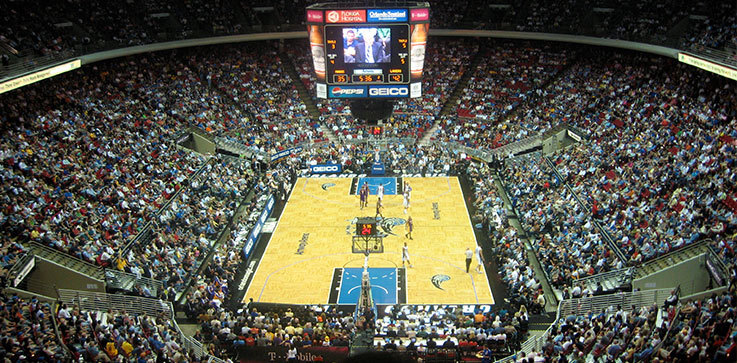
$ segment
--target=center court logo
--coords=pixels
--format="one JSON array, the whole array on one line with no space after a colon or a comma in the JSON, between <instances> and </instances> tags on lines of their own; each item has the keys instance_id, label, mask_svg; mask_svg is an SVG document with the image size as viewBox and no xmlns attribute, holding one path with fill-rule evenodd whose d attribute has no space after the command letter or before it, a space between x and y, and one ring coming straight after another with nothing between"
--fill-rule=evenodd
<instances>
[{"instance_id":1,"label":"center court logo","mask_svg":"<svg viewBox=\"0 0 737 363\"><path fill-rule=\"evenodd\" d=\"M406 220L402 218L389 217L391 218L385 218L381 220L380 225L383 231L387 234L396 236L397 235L393 232L393 228L400 225L404 225L406 222Z\"/></svg>"},{"instance_id":2,"label":"center court logo","mask_svg":"<svg viewBox=\"0 0 737 363\"><path fill-rule=\"evenodd\" d=\"M321 187L323 190L327 190L327 189L336 185L335 183L325 183L321 185Z\"/></svg>"},{"instance_id":3,"label":"center court logo","mask_svg":"<svg viewBox=\"0 0 737 363\"><path fill-rule=\"evenodd\" d=\"M450 276L443 274L437 274L433 276L432 275L431 281L433 285L437 288L441 290L445 290L440 286L443 282L450 280Z\"/></svg>"}]
</instances>

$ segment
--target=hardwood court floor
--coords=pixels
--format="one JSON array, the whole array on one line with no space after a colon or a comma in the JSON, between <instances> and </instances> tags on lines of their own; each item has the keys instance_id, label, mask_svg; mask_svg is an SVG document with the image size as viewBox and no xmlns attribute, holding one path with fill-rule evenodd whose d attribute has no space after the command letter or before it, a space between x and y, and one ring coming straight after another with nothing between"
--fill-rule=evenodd
<instances>
[{"instance_id":1,"label":"hardwood court floor","mask_svg":"<svg viewBox=\"0 0 737 363\"><path fill-rule=\"evenodd\" d=\"M335 268L363 267L364 255L352 253L353 217L375 216L376 196L369 196L369 207L360 211L358 195L349 195L354 178L299 178L293 190L243 300L251 298L258 302L273 302L299 304L326 304L328 300ZM454 177L433 177L429 178L402 178L412 186L411 208L408 214L404 214L401 195L385 195L383 216L405 220L410 214L414 222L413 240L405 239L405 225L398 225L391 230L396 234L384 238L384 253L370 255L369 266L373 268L401 267L401 246L407 241L413 268L406 268L407 304L494 304L486 272L475 273L476 261L474 257L470 275L465 272L465 251L467 247L475 250L476 242L458 179ZM450 279L441 283L439 289L431 282L434 275L447 275Z\"/></svg>"}]
</instances>

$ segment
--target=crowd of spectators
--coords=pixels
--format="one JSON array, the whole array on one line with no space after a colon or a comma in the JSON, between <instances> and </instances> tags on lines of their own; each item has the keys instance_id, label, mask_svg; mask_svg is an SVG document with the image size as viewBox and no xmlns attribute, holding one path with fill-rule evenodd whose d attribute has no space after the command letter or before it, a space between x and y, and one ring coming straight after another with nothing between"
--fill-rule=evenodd
<instances>
[{"instance_id":1,"label":"crowd of spectators","mask_svg":"<svg viewBox=\"0 0 737 363\"><path fill-rule=\"evenodd\" d=\"M35 63L34 56L51 55L55 56L88 53L96 50L138 45L171 40L278 30L283 25L288 29L295 29L305 22L305 9L312 1L281 1L262 7L258 3L223 0L214 3L200 0L189 0L174 4L158 0L149 1L133 0L121 3L104 3L97 0L79 0L49 4L36 1L14 1L5 1L1 8L3 26L0 30L0 52L5 63L12 61ZM547 0L513 3L489 3L481 1L460 1L436 0L430 2L432 11L431 28L439 29L476 28L481 29L578 34L647 42L674 46L680 43L687 48L695 45L720 48L735 48L735 8L730 2L708 2L695 4L681 0L668 3L599 0L595 1L569 0L563 3Z\"/></svg>"},{"instance_id":2,"label":"crowd of spectators","mask_svg":"<svg viewBox=\"0 0 737 363\"><path fill-rule=\"evenodd\" d=\"M240 124L235 132L230 132L227 136L248 146L270 154L302 142L324 140L323 132L318 121L309 119L306 105L301 100L294 84L285 67L294 67L291 62L282 60L282 54L276 44L264 43L254 47L219 49L213 49L215 54L207 54L207 62L200 62L203 71L208 72L214 86L224 95L247 110L248 120L240 120Z\"/></svg>"},{"instance_id":3,"label":"crowd of spectators","mask_svg":"<svg viewBox=\"0 0 737 363\"><path fill-rule=\"evenodd\" d=\"M66 52L91 50L147 44L153 42L187 38L251 32L260 22L250 3L225 0L214 3L200 0L189 0L177 3L156 0L150 1L134 0L122 2L108 3L97 0L79 0L64 2L48 3L37 1L10 1L2 2L3 26L0 30L0 42L4 44L3 49L19 56L26 56L27 50L39 55L50 55Z\"/></svg>"},{"instance_id":4,"label":"crowd of spectators","mask_svg":"<svg viewBox=\"0 0 737 363\"><path fill-rule=\"evenodd\" d=\"M387 314L376 320L376 349L414 353L422 353L434 348L456 349L467 355L473 355L487 347L493 348L493 354L504 355L514 351L527 336L529 323L528 312L523 308L518 311L511 311L504 308L494 311L485 312L479 311L467 314L458 309L439 307L429 312L421 307L410 305L397 305Z\"/></svg>"},{"instance_id":5,"label":"crowd of spectators","mask_svg":"<svg viewBox=\"0 0 737 363\"><path fill-rule=\"evenodd\" d=\"M335 309L325 310L320 306L270 307L262 304L257 307L252 302L241 311L218 310L211 308L198 315L200 329L195 333L194 338L206 344L209 352L216 356L240 347L263 346L282 346L299 348L313 346L348 347L352 335L359 327L350 313ZM263 312L259 309L263 306Z\"/></svg>"},{"instance_id":6,"label":"crowd of spectators","mask_svg":"<svg viewBox=\"0 0 737 363\"><path fill-rule=\"evenodd\" d=\"M177 292L185 288L193 272L197 271L202 261L214 246L221 233L231 220L239 204L254 184L251 170L245 164L233 163L217 159L205 166L202 172L190 180L188 187L180 191L177 197L153 221L151 240L135 243L126 255L116 259L114 268L138 275L156 279L163 282ZM142 291L144 296L152 296L150 292Z\"/></svg>"},{"instance_id":7,"label":"crowd of spectators","mask_svg":"<svg viewBox=\"0 0 737 363\"><path fill-rule=\"evenodd\" d=\"M503 43L490 46L485 52L479 65L459 97L454 117L449 117L439 123L440 127L433 136L437 140L458 142L469 147L491 149L501 146L511 141L526 137L530 131L518 127L512 122L504 122L507 115L513 113L518 106L540 92L547 82L563 69L571 55L568 50L551 46L535 47L531 45ZM515 125L511 127L513 132L507 132L510 124Z\"/></svg>"},{"instance_id":8,"label":"crowd of spectators","mask_svg":"<svg viewBox=\"0 0 737 363\"><path fill-rule=\"evenodd\" d=\"M719 238L736 226L734 202L734 176L731 172L735 151L733 141L737 135L734 130L736 100L729 83L718 77L704 78L702 73L660 59L650 65L637 65L632 67L626 82L617 86L621 91L601 100L595 114L581 120L580 126L590 130L590 141L570 151L559 154L554 160L564 178L585 201L586 207L595 218L601 221L633 265L699 240L714 237ZM660 78L663 82L651 82Z\"/></svg>"},{"instance_id":9,"label":"crowd of spectators","mask_svg":"<svg viewBox=\"0 0 737 363\"><path fill-rule=\"evenodd\" d=\"M694 23L687 33L683 43L683 47L704 46L719 49L731 48L733 52L737 47L737 4L727 1L716 4L702 3L697 5L701 7L698 12L699 17L689 19Z\"/></svg>"},{"instance_id":10,"label":"crowd of spectators","mask_svg":"<svg viewBox=\"0 0 737 363\"><path fill-rule=\"evenodd\" d=\"M75 360L102 362L135 361L153 362L168 361L175 362L198 361L199 357L182 346L182 339L170 318L163 311L159 316L139 315L126 312L109 310L104 312L83 310L76 306L68 306L62 303L56 313L60 338L69 349Z\"/></svg>"},{"instance_id":11,"label":"crowd of spectators","mask_svg":"<svg viewBox=\"0 0 737 363\"><path fill-rule=\"evenodd\" d=\"M374 150L370 144L328 144L302 155L290 156L268 176L256 176L251 164L212 160L198 177L188 177L206 162L204 157L178 149L168 140L181 128L192 125L269 153L306 140L320 140L319 122L310 120L275 47L257 49L227 48L213 50L212 57L195 52L173 63L156 55L88 67L75 74L3 96L0 102L3 141L0 145L0 176L3 185L2 260L5 269L23 250L18 241L34 240L94 263L161 280L179 292L210 249L248 189L274 191L290 183L295 168L332 160L359 170L371 164ZM562 180L545 160L535 157L506 163L508 193L551 284L569 288L578 278L641 262L702 239L711 238L728 263L734 263L734 228L737 223L734 165L737 99L731 82L666 60L624 55L605 60L600 55L576 60L563 71L573 57L565 48L501 45L491 49L460 100L459 116L443 121L437 138L477 148L493 148L566 122L589 132L582 145L558 152L552 159ZM225 249L218 251L190 298L203 322L201 337L215 346L250 344L319 344L341 345L348 340L350 318L313 311L301 319L280 312L275 316L252 310L238 315L220 306L241 260L236 236L231 236ZM663 339L662 329L654 333L651 308L632 312L616 311L565 320L549 346L557 354L628 355L692 356L696 347L709 357L716 338L700 335L689 341L692 331L717 330L712 316L732 317L735 302L731 294L693 305L702 311L682 321L688 332L658 352L646 350ZM133 317L123 312L103 314L73 311L61 314L64 341L74 351L93 360L132 354L185 355L165 318ZM544 308L545 302L517 234L505 225L506 216L485 166L466 169L473 178L478 222L495 237L504 280L516 304L532 310ZM452 170L466 156L439 146L385 144L384 159L388 169L428 173ZM384 126L387 136L418 137L433 125L434 115L398 114ZM364 137L349 116L329 113L322 122L334 130L358 139ZM509 314L481 317L482 330L515 327L523 313ZM442 100L454 86L456 72L442 73L431 84L431 100ZM149 220L155 225L153 243L134 245L128 255L116 255ZM592 222L599 220L629 261L618 261ZM466 319L442 327L461 339L479 341L479 330L460 329ZM726 355L732 342L722 326L716 334ZM24 310L28 305L10 297L11 310ZM544 101L538 105L527 101L532 96ZM238 222L236 230L247 228L248 222ZM562 183L570 185L580 201ZM512 126L510 120L525 120Z\"/></svg>"},{"instance_id":12,"label":"crowd of spectators","mask_svg":"<svg viewBox=\"0 0 737 363\"><path fill-rule=\"evenodd\" d=\"M560 317L560 321L555 324L541 350L535 355L543 358L573 361L587 361L591 360L612 361L619 359L623 361L639 361L651 358L653 349L657 347L665 336L668 330L667 321L657 327L658 305L652 305L638 308L634 306L630 308L619 306L611 306L598 312L592 311L585 314Z\"/></svg>"},{"instance_id":13,"label":"crowd of spectators","mask_svg":"<svg viewBox=\"0 0 737 363\"><path fill-rule=\"evenodd\" d=\"M15 294L11 295L3 291L0 295L0 331L2 336L0 340L0 359L11 362L54 361L62 361L68 356L61 345L57 344L56 334L54 330L53 319L54 312L52 306L48 303L39 301L35 296L30 299L23 299Z\"/></svg>"},{"instance_id":14,"label":"crowd of spectators","mask_svg":"<svg viewBox=\"0 0 737 363\"><path fill-rule=\"evenodd\" d=\"M586 209L576 201L570 192L564 188L551 169L545 162L535 158L525 158L509 160L503 174L507 176L508 195L519 216L521 224L526 233L551 284L562 289L573 284L576 279L623 267L623 262L619 260L603 238Z\"/></svg>"},{"instance_id":15,"label":"crowd of spectators","mask_svg":"<svg viewBox=\"0 0 737 363\"><path fill-rule=\"evenodd\" d=\"M180 124L163 112L154 110L121 86L123 82L110 67L106 69L92 67L81 74L62 77L53 83L31 86L20 92L8 93L0 100L3 128L1 166L3 193L2 230L19 242L33 240L94 263L110 263L116 250L130 241L157 210L180 188L182 183L205 161L202 156L177 149L168 138L176 131ZM7 248L13 241L7 236L2 243Z\"/></svg>"},{"instance_id":16,"label":"crowd of spectators","mask_svg":"<svg viewBox=\"0 0 737 363\"><path fill-rule=\"evenodd\" d=\"M473 220L475 228L487 233L491 244L489 249L492 257L497 263L500 277L506 288L506 300L516 309L536 314L543 313L545 309L546 301L541 284L528 260L527 252L516 229L510 225L508 221L507 210L501 197L496 191L493 174L495 171L489 165L478 163L469 163L467 170L468 175L473 184L474 200L473 205L474 213Z\"/></svg>"},{"instance_id":17,"label":"crowd of spectators","mask_svg":"<svg viewBox=\"0 0 737 363\"><path fill-rule=\"evenodd\" d=\"M259 181L253 183L254 194L252 198L244 208L240 217L231 225L230 234L214 252L212 260L201 273L196 277L192 291L188 293L186 300L186 315L193 317L211 308L218 312L229 308L223 305L233 298L231 288L235 283L242 266L243 258L242 250L250 233L266 204L270 195L280 189L279 182L291 184L288 176L253 177Z\"/></svg>"}]
</instances>

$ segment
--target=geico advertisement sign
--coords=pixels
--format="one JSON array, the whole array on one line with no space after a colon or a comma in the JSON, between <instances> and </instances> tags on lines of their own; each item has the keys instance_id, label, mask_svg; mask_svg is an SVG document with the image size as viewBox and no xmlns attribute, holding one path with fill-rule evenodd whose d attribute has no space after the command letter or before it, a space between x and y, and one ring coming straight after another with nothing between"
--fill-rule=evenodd
<instances>
[{"instance_id":1,"label":"geico advertisement sign","mask_svg":"<svg viewBox=\"0 0 737 363\"><path fill-rule=\"evenodd\" d=\"M312 166L311 167L311 172L314 173L337 173L341 172L341 165L314 165Z\"/></svg>"},{"instance_id":2,"label":"geico advertisement sign","mask_svg":"<svg viewBox=\"0 0 737 363\"><path fill-rule=\"evenodd\" d=\"M409 95L409 90L407 87L389 86L384 87L369 87L369 97L405 97Z\"/></svg>"}]
</instances>

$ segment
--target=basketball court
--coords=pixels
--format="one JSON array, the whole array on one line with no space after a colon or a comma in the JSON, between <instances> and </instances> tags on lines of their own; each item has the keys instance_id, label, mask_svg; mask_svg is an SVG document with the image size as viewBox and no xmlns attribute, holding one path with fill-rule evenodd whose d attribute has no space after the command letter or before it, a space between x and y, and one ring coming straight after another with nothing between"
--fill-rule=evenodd
<instances>
[{"instance_id":1,"label":"basketball court","mask_svg":"<svg viewBox=\"0 0 737 363\"><path fill-rule=\"evenodd\" d=\"M377 304L495 304L485 272L477 273L475 256L470 273L465 272L465 248L475 249L476 242L458 178L452 177L408 178L299 178L290 196L244 297L244 302L251 298L258 302L274 302L296 304L354 304L358 295L365 254L352 252L352 238L355 233L355 221L361 217L374 217L376 213L376 192L378 184L384 185L384 219L378 223L377 229L383 236L383 253L370 253L368 263L373 295ZM402 203L402 188L407 181L412 188L411 207L406 215ZM361 210L357 191L366 182L370 191L367 207ZM414 267L402 266L401 251L404 241L408 243L410 258ZM411 214L414 224L413 241L404 237L406 221Z\"/></svg>"}]
</instances>

